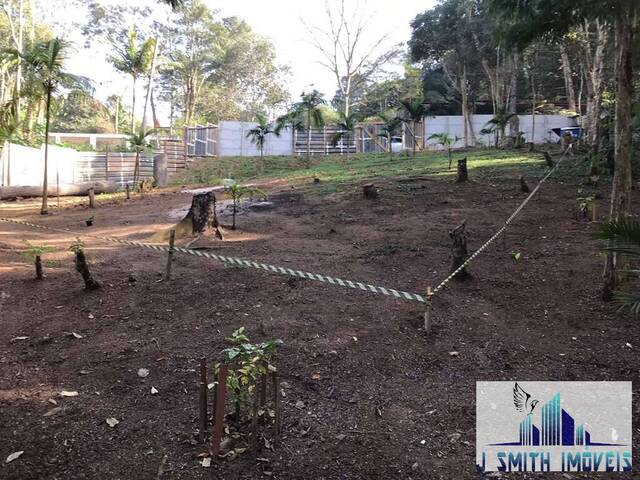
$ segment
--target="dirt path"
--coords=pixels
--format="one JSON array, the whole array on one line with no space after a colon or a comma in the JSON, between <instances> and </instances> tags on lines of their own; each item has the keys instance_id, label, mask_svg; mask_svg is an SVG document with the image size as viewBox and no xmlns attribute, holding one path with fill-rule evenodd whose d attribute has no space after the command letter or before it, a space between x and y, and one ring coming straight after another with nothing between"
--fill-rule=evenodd
<instances>
[{"instance_id":1,"label":"dirt path","mask_svg":"<svg viewBox=\"0 0 640 480\"><path fill-rule=\"evenodd\" d=\"M213 359L235 328L245 326L252 340L279 338L285 342L275 360L283 378L284 436L281 448L242 455L209 468L210 478L351 479L398 478L431 479L475 478L475 380L638 380L639 323L598 300L601 262L591 238L593 225L574 220L576 185L550 182L509 230L506 251L500 241L470 267L471 280L453 283L434 300L435 327L429 338L419 331L424 308L419 304L177 255L172 282L161 282L165 255L87 239L88 253L104 290L85 294L68 252L49 255L44 283L32 281L32 267L15 252L23 238L67 249L75 235L51 234L0 222L0 459L19 449L26 452L17 461L0 465L0 479L154 479L165 455L163 479L208 478L196 456L207 449L193 441L197 425L197 361L203 354ZM278 204L273 210L244 213L238 220L240 230L230 233L214 252L420 293L446 276L450 267L448 230L467 218L470 249L478 247L523 198L515 178L457 186L427 179L384 182L379 201L364 201L357 190ZM91 233L141 240L173 223L170 212L189 206L188 195L166 193L97 209ZM83 233L89 211L79 205L43 219L30 210L10 209L1 213ZM78 397L58 398L60 390L78 391ZM121 422L112 429L104 421L112 416ZM144 380L136 374L139 367L151 370ZM56 406L62 409L50 416L42 416ZM522 253L516 262L510 252Z\"/></svg>"}]
</instances>

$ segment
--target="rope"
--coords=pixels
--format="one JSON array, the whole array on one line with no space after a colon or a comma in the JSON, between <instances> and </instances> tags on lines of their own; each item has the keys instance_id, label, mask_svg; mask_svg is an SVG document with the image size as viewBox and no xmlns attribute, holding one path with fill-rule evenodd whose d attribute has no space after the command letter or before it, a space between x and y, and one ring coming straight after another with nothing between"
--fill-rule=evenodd
<instances>
[{"instance_id":1,"label":"rope","mask_svg":"<svg viewBox=\"0 0 640 480\"><path fill-rule=\"evenodd\" d=\"M425 299L422 295L364 283L356 281L346 280L340 278L262 263L235 257L225 256L197 250L174 246L173 251L183 254L215 260L231 265L259 269L271 273L301 278L320 282L342 287L393 297L404 300L425 303ZM169 252L171 247L109 237L103 237L84 233L82 236L99 240L163 252ZM8 218L0 218L0 222L10 223L45 230L70 234L75 233L67 229L61 229Z\"/></svg>"},{"instance_id":2,"label":"rope","mask_svg":"<svg viewBox=\"0 0 640 480\"><path fill-rule=\"evenodd\" d=\"M502 227L455 270L436 287L431 291L430 295L427 295L427 303L430 303L432 297L440 291L457 275L462 271L483 251L501 235L506 231L507 227L519 214L539 190L542 185L554 172L565 158L564 154L555 165L541 178L536 186L516 209L507 219Z\"/></svg>"}]
</instances>

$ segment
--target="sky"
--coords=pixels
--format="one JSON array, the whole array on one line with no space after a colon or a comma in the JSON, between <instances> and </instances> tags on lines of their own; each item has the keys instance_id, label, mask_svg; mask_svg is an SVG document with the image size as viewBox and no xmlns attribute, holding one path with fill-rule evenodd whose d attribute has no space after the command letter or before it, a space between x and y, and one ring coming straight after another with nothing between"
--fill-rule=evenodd
<instances>
[{"instance_id":1,"label":"sky","mask_svg":"<svg viewBox=\"0 0 640 480\"><path fill-rule=\"evenodd\" d=\"M325 0L273 0L269 2L262 0L204 0L210 8L219 10L222 16L237 16L246 20L253 30L269 39L274 45L278 63L290 67L287 88L295 100L303 90L318 89L330 99L337 89L335 77L324 67L319 64L320 54L310 42L306 26L321 27L325 25ZM346 0L347 11L368 12L369 18L367 32L371 32L369 40L376 39L387 33L388 37L383 46L390 47L399 43L406 43L410 37L410 21L419 13L432 7L437 0L398 0L394 2L387 0ZM103 48L84 49L79 46L67 63L68 71L93 78L96 89L96 97L104 101L109 94L118 93L128 99L131 94L130 79L114 71L105 58L107 50ZM76 34L71 33L73 22L83 22L81 10L59 7L47 14L57 22L57 30L81 44L81 38ZM155 15L165 15L168 10L153 0L118 0L119 3L144 4L153 5ZM328 0L331 5L337 5L340 0ZM142 98L142 84L137 94ZM400 71L400 66L394 66L391 70ZM117 0L100 0L106 4ZM161 118L167 113L161 109ZM59 0L64 6L66 0ZM49 0L38 0L45 3Z\"/></svg>"}]
</instances>

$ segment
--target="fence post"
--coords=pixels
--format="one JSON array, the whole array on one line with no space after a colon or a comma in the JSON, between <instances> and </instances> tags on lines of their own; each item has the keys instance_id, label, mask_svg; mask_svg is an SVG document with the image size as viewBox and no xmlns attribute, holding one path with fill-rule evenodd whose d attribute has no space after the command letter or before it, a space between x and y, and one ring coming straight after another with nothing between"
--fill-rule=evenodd
<instances>
[{"instance_id":1,"label":"fence post","mask_svg":"<svg viewBox=\"0 0 640 480\"><path fill-rule=\"evenodd\" d=\"M170 280L171 276L172 263L173 259L175 239L175 230L172 229L170 232L169 244L169 248L166 269L166 280Z\"/></svg>"},{"instance_id":2,"label":"fence post","mask_svg":"<svg viewBox=\"0 0 640 480\"><path fill-rule=\"evenodd\" d=\"M127 182L125 186L126 192L126 199L129 200L130 200L130 186L128 182Z\"/></svg>"},{"instance_id":3,"label":"fence post","mask_svg":"<svg viewBox=\"0 0 640 480\"><path fill-rule=\"evenodd\" d=\"M200 401L200 430L199 434L201 443L204 443L206 438L208 412L207 411L207 387L206 358L203 357L200 362L200 381L199 385Z\"/></svg>"},{"instance_id":4,"label":"fence post","mask_svg":"<svg viewBox=\"0 0 640 480\"><path fill-rule=\"evenodd\" d=\"M214 418L214 425L211 449L212 457L216 459L220 450L220 444L222 439L225 408L225 404L226 382L228 369L227 365L223 364L219 367L216 391Z\"/></svg>"}]
</instances>

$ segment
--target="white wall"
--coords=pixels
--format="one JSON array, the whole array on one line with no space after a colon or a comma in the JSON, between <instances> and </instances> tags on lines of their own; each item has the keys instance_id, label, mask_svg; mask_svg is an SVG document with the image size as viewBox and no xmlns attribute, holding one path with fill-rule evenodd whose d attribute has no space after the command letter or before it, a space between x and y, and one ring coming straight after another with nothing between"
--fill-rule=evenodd
<instances>
[{"instance_id":1,"label":"white wall","mask_svg":"<svg viewBox=\"0 0 640 480\"><path fill-rule=\"evenodd\" d=\"M218 128L217 155L222 157L227 156L260 156L260 151L246 136L248 131L258 124L251 122L229 121L221 121ZM268 135L265 145L264 152L265 155L292 155L292 133L288 130L284 130L278 138L275 134Z\"/></svg>"},{"instance_id":2,"label":"white wall","mask_svg":"<svg viewBox=\"0 0 640 480\"><path fill-rule=\"evenodd\" d=\"M554 128L577 125L576 119L561 115L535 115L535 124L534 137L532 141L532 129L533 119L532 115L519 115L520 125L520 131L524 132L525 141L535 143L556 142L559 138L550 130ZM447 133L451 136L464 137L464 124L462 116L437 116L425 119L425 139L435 133ZM472 115L472 121L473 129L477 140L483 144L489 146L493 145L495 137L493 134L483 135L479 133L493 117L493 115ZM443 148L433 140L426 140L431 149ZM456 142L455 147L464 147L464 140Z\"/></svg>"},{"instance_id":3,"label":"white wall","mask_svg":"<svg viewBox=\"0 0 640 480\"><path fill-rule=\"evenodd\" d=\"M7 185L9 181L11 186L38 186L42 184L44 169L44 145L38 149L10 143L6 143L2 151L0 162L0 183ZM59 175L60 183L73 183L75 163L77 152L71 149L49 145L48 182L56 183L56 176Z\"/></svg>"}]
</instances>

